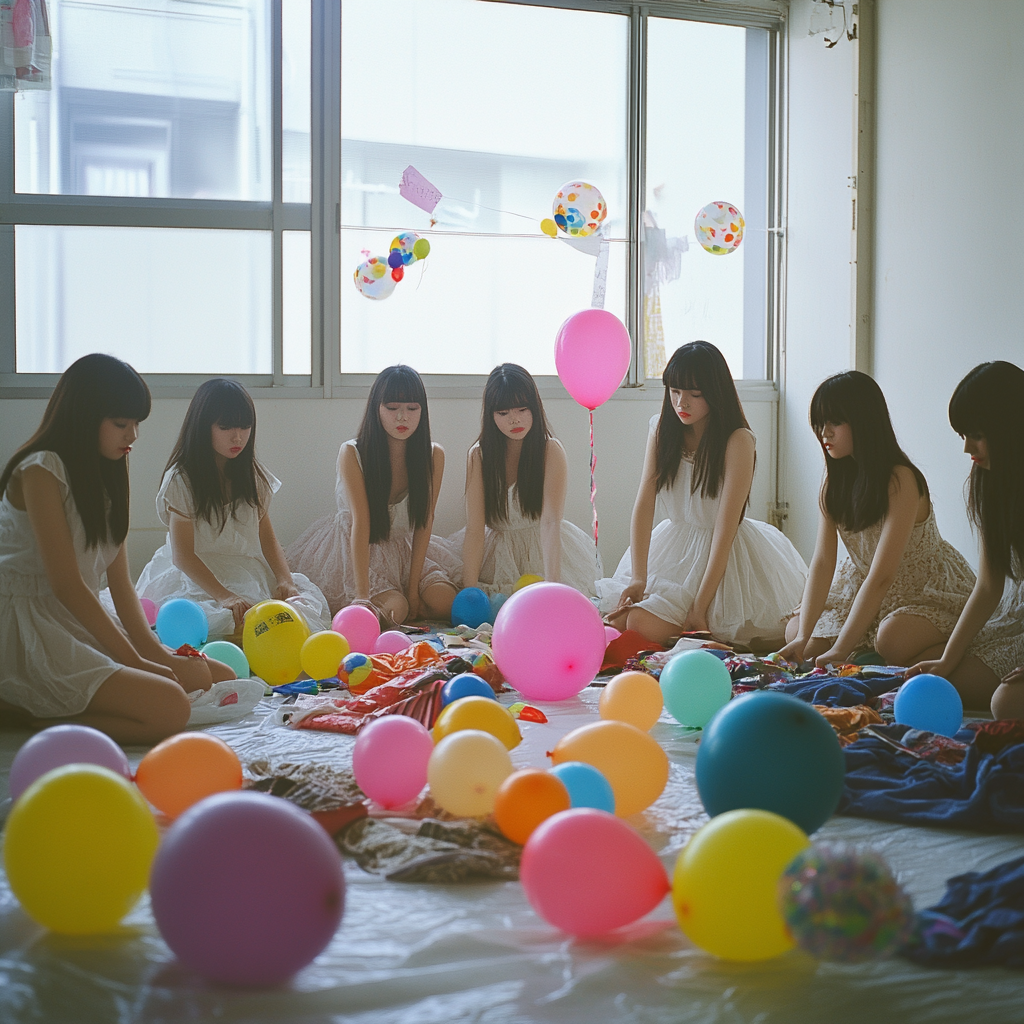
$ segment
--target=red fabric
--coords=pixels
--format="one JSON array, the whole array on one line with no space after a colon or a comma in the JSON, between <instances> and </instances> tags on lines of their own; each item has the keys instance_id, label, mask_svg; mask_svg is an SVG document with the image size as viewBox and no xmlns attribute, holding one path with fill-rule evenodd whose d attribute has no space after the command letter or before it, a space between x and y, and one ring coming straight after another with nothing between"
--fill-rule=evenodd
<instances>
[{"instance_id":1,"label":"red fabric","mask_svg":"<svg viewBox=\"0 0 1024 1024\"><path fill-rule=\"evenodd\" d=\"M666 648L649 640L636 630L626 630L608 644L600 671L604 673L623 669L628 659L636 657L640 652L663 652Z\"/></svg>"},{"instance_id":2,"label":"red fabric","mask_svg":"<svg viewBox=\"0 0 1024 1024\"><path fill-rule=\"evenodd\" d=\"M405 714L420 721L428 728L432 727L440 710L441 690L447 680L444 674L435 668L424 672L413 670L375 687L355 700L337 704L337 710L329 710L311 715L298 722L296 727L301 729L338 732L355 736L368 721L383 714Z\"/></svg>"},{"instance_id":3,"label":"red fabric","mask_svg":"<svg viewBox=\"0 0 1024 1024\"><path fill-rule=\"evenodd\" d=\"M441 662L442 658L433 645L426 641L420 641L400 652L371 655L373 670L364 682L357 687L349 686L351 693L363 694L412 669L421 669Z\"/></svg>"},{"instance_id":4,"label":"red fabric","mask_svg":"<svg viewBox=\"0 0 1024 1024\"><path fill-rule=\"evenodd\" d=\"M968 727L976 732L975 744L982 753L997 753L1005 747L1024 742L1024 721L1011 719L1000 720L971 723Z\"/></svg>"}]
</instances>

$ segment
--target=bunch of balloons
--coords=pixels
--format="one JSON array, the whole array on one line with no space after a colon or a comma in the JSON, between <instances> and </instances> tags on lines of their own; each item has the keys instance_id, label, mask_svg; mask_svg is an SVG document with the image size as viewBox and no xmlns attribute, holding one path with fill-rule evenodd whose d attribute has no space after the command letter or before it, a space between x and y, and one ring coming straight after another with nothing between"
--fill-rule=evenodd
<instances>
[{"instance_id":1,"label":"bunch of balloons","mask_svg":"<svg viewBox=\"0 0 1024 1024\"><path fill-rule=\"evenodd\" d=\"M414 232L401 232L393 239L387 256L369 256L355 270L353 276L355 285L360 294L370 299L381 300L390 297L397 283L403 280L405 269L413 263L427 258L431 250L430 242Z\"/></svg>"}]
</instances>

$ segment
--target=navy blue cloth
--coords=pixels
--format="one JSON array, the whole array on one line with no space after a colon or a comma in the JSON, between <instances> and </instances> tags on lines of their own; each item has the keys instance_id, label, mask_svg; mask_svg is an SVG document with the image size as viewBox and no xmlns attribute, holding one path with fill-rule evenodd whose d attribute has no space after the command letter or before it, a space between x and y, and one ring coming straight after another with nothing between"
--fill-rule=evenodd
<instances>
[{"instance_id":1,"label":"navy blue cloth","mask_svg":"<svg viewBox=\"0 0 1024 1024\"><path fill-rule=\"evenodd\" d=\"M914 938L902 952L907 958L924 965L944 967L966 967L990 965L1024 968L1024 856L982 873L973 872L948 879L946 895L939 903L919 914Z\"/></svg>"},{"instance_id":2,"label":"navy blue cloth","mask_svg":"<svg viewBox=\"0 0 1024 1024\"><path fill-rule=\"evenodd\" d=\"M859 705L872 706L879 696L896 688L903 682L900 676L887 674L858 677L813 676L786 682L774 682L767 688L795 696L809 703L833 707L851 707Z\"/></svg>"},{"instance_id":3,"label":"navy blue cloth","mask_svg":"<svg viewBox=\"0 0 1024 1024\"><path fill-rule=\"evenodd\" d=\"M964 828L983 831L1024 831L1024 744L1009 745L996 753L983 753L972 743L960 765L941 765L896 752L875 736L866 735L845 747L846 772L843 793L836 813L931 826Z\"/></svg>"}]
</instances>

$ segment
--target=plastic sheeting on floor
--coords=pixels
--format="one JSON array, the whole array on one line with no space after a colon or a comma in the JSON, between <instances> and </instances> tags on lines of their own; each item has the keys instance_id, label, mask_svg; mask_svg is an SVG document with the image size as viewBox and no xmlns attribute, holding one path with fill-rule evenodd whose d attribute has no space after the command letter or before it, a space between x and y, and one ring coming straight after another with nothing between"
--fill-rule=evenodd
<instances>
[{"instance_id":1,"label":"plastic sheeting on floor","mask_svg":"<svg viewBox=\"0 0 1024 1024\"><path fill-rule=\"evenodd\" d=\"M553 929L533 913L518 882L438 886L383 881L348 862L345 918L327 950L286 987L263 992L217 988L182 970L158 934L145 898L115 935L77 939L51 935L27 919L0 875L0 1022L286 1021L295 1024L520 1024L531 1022L746 1024L967 1022L1019 1024L1024 1018L1024 976L1007 970L944 971L923 969L899 958L855 966L820 964L797 952L754 965L722 963L690 945L676 925L669 896L653 913L617 937L578 942ZM1024 852L1024 838L944 831L835 817L815 837L869 843L884 853L919 909L939 900L947 877L969 870L984 870ZM670 870L687 837L706 820L693 783L696 744L666 716L652 731L673 762L669 786L659 802L634 821ZM244 720L210 728L246 760L350 762L353 739L333 734L286 730L264 720L270 701ZM524 741L512 754L516 766L549 764L544 755L566 731L595 719L599 689L589 688L578 699L544 707L551 720L546 726L523 723ZM13 755L27 734L0 735L3 796ZM288 865L266 865L265 885L288 885ZM144 751L128 751L136 764Z\"/></svg>"}]
</instances>

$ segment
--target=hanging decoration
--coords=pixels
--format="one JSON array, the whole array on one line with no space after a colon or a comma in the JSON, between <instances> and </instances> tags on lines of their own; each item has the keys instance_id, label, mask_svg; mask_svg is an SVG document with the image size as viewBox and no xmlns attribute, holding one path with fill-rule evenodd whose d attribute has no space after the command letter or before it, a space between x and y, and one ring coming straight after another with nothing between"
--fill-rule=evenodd
<instances>
[{"instance_id":1,"label":"hanging decoration","mask_svg":"<svg viewBox=\"0 0 1024 1024\"><path fill-rule=\"evenodd\" d=\"M699 211L695 219L694 226L697 240L706 251L714 255L727 255L733 253L742 242L745 223L739 209L728 202L716 201L708 204Z\"/></svg>"}]
</instances>

